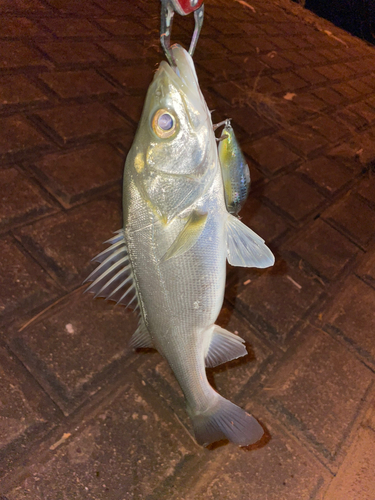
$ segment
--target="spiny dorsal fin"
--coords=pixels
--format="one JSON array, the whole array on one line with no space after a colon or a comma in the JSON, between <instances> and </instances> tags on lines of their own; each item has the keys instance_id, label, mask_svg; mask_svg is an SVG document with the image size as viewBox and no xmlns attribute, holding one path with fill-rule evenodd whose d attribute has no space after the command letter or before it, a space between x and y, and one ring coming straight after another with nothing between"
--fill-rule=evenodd
<instances>
[{"instance_id":1,"label":"spiny dorsal fin","mask_svg":"<svg viewBox=\"0 0 375 500\"><path fill-rule=\"evenodd\" d=\"M138 328L132 336L130 343L130 347L134 349L143 348L154 348L154 344L142 317L140 317Z\"/></svg>"},{"instance_id":2,"label":"spiny dorsal fin","mask_svg":"<svg viewBox=\"0 0 375 500\"><path fill-rule=\"evenodd\" d=\"M214 367L231 360L236 359L247 354L247 351L242 338L224 329L217 325L213 325L212 330L212 336L205 359L206 367Z\"/></svg>"},{"instance_id":3,"label":"spiny dorsal fin","mask_svg":"<svg viewBox=\"0 0 375 500\"><path fill-rule=\"evenodd\" d=\"M273 265L275 260L273 255L269 248L265 245L264 240L234 216L228 214L227 225L227 257L229 264L234 266L247 267L265 268Z\"/></svg>"},{"instance_id":4,"label":"spiny dorsal fin","mask_svg":"<svg viewBox=\"0 0 375 500\"><path fill-rule=\"evenodd\" d=\"M173 257L180 256L194 246L202 232L205 226L208 214L193 210L190 215L183 229L176 239L162 258L162 261L165 261Z\"/></svg>"},{"instance_id":5,"label":"spiny dorsal fin","mask_svg":"<svg viewBox=\"0 0 375 500\"><path fill-rule=\"evenodd\" d=\"M102 252L96 257L92 259L101 263L88 277L85 282L92 281L90 286L85 290L95 293L95 297L103 297L109 300L113 300L120 304L128 306L133 304L134 310L138 308L138 301L130 262L127 249L123 230L119 230L114 237L107 241L111 246Z\"/></svg>"}]
</instances>

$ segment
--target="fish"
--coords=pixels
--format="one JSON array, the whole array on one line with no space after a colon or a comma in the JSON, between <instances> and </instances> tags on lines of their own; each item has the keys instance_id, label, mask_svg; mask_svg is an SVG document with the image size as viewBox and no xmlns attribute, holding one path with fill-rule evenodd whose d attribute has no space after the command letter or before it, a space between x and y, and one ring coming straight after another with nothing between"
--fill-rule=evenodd
<instances>
[{"instance_id":1,"label":"fish","mask_svg":"<svg viewBox=\"0 0 375 500\"><path fill-rule=\"evenodd\" d=\"M263 428L254 417L220 395L212 388L207 379L206 369L247 354L243 339L215 324L223 303L226 274L226 261L235 266L252 266L264 268L274 264L274 256L260 237L226 210L223 183L211 117L200 88L193 61L187 51L177 44L171 47L177 67L170 66L166 61L161 62L149 87L137 131L125 162L123 185L123 227L107 242L111 245L95 258L99 265L86 280L92 282L87 290L94 292L96 297L104 297L132 308L138 314L139 323L130 343L132 348L155 348L167 360L184 394L187 412L191 419L197 443L204 446L225 438L238 445L247 445L258 441L263 434Z\"/></svg>"},{"instance_id":2,"label":"fish","mask_svg":"<svg viewBox=\"0 0 375 500\"><path fill-rule=\"evenodd\" d=\"M250 171L235 135L229 119L225 123L218 145L218 153L223 179L226 206L229 213L237 215L243 206L249 194L250 180Z\"/></svg>"}]
</instances>

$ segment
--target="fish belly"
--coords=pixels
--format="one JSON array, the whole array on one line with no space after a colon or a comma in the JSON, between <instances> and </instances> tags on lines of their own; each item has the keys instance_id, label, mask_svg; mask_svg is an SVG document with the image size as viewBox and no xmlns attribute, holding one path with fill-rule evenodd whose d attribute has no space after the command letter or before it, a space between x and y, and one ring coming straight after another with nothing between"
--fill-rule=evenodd
<instances>
[{"instance_id":1,"label":"fish belly","mask_svg":"<svg viewBox=\"0 0 375 500\"><path fill-rule=\"evenodd\" d=\"M199 203L199 210L208 213L207 220L203 231L195 245L183 254L164 261L162 258L184 227L186 220L177 218L167 225L163 224L133 185L130 190L132 199L126 210L125 233L143 317L156 349L167 359L184 393L189 408L197 411L208 406L210 398L216 394L209 385L206 378L204 357L205 333L215 321L222 307L225 284L226 261L225 223L226 211L223 197L218 198L214 183L210 191Z\"/></svg>"}]
</instances>

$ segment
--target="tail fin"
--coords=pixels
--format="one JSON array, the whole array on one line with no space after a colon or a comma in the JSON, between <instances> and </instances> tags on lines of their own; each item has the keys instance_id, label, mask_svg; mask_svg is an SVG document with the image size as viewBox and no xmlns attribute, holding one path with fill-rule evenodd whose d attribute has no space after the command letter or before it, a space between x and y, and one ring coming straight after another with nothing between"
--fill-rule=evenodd
<instances>
[{"instance_id":1,"label":"tail fin","mask_svg":"<svg viewBox=\"0 0 375 500\"><path fill-rule=\"evenodd\" d=\"M256 419L239 407L219 395L214 406L208 409L204 414L192 415L192 420L195 436L198 444L205 446L216 441L223 439L227 439L232 442L241 446L246 446L257 442L262 436L264 432L263 429Z\"/></svg>"}]
</instances>

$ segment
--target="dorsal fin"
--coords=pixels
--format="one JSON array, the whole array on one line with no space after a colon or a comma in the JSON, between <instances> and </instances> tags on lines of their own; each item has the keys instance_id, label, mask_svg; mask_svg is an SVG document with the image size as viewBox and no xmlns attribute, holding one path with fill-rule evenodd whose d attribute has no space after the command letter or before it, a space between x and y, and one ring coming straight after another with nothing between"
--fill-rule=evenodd
<instances>
[{"instance_id":1,"label":"dorsal fin","mask_svg":"<svg viewBox=\"0 0 375 500\"><path fill-rule=\"evenodd\" d=\"M116 235L106 242L112 244L92 260L96 261L101 263L89 276L84 282L92 281L91 285L85 290L95 293L95 297L103 297L109 300L114 300L118 304L122 304L128 306L132 304L134 309L139 308L137 294L127 248L125 242L124 230L116 231Z\"/></svg>"}]
</instances>

